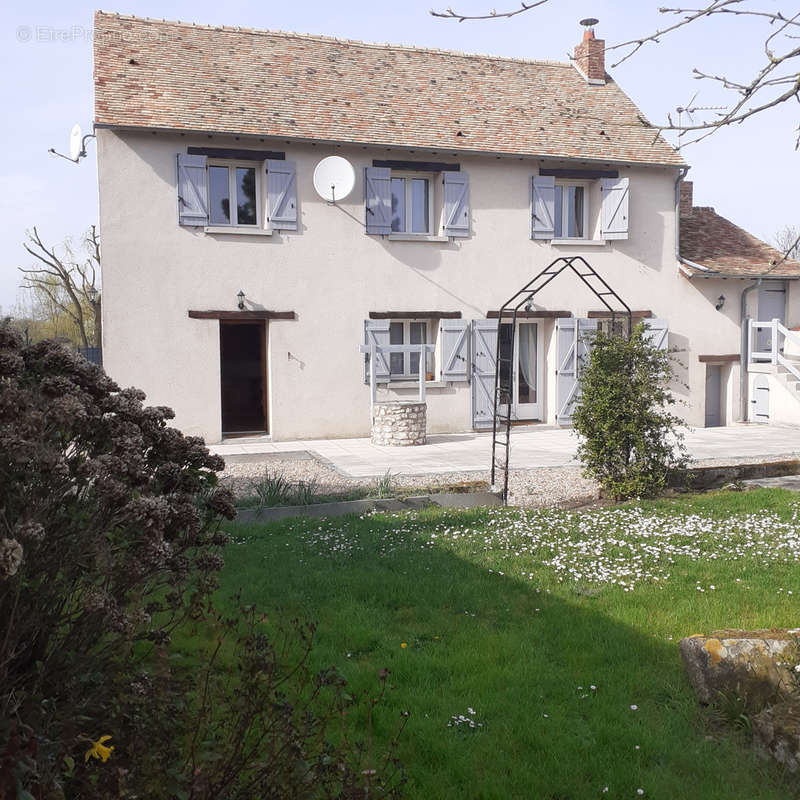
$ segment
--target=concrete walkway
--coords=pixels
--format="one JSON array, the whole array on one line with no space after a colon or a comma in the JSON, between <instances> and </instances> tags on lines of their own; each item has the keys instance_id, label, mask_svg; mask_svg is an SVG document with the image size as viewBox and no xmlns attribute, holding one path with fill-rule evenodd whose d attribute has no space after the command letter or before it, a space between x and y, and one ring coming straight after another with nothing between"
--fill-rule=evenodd
<instances>
[{"instance_id":1,"label":"concrete walkway","mask_svg":"<svg viewBox=\"0 0 800 800\"><path fill-rule=\"evenodd\" d=\"M380 447L372 445L368 438L271 442L268 437L233 439L208 448L213 452L224 456L274 457L282 453L310 451L349 477L374 477L387 473L416 475L489 470L491 458L491 433L464 433L428 436L428 444L418 447ZM800 426L742 424L719 428L697 429L687 434L686 441L692 460L719 459L755 459L779 456L800 456ZM513 430L511 440L511 468L523 469L574 465L577 439L572 430L532 426Z\"/></svg>"}]
</instances>

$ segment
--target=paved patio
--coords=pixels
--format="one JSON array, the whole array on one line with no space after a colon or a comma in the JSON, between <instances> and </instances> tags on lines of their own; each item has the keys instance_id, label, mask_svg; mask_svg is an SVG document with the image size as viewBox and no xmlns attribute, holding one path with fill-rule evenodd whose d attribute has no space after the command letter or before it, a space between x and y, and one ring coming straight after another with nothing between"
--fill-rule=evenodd
<instances>
[{"instance_id":1,"label":"paved patio","mask_svg":"<svg viewBox=\"0 0 800 800\"><path fill-rule=\"evenodd\" d=\"M282 453L309 451L328 461L340 472L355 478L380 476L386 473L417 475L485 470L489 469L491 458L491 438L488 432L428 436L428 444L418 447L380 447L372 445L368 438L271 442L268 437L233 439L208 448L213 452L224 456L274 457ZM742 424L719 428L697 429L687 434L686 442L692 460L719 459L756 459L787 455L800 457L800 427L791 426ZM526 469L574 465L577 440L572 430L543 427L515 428L511 438L511 467Z\"/></svg>"}]
</instances>

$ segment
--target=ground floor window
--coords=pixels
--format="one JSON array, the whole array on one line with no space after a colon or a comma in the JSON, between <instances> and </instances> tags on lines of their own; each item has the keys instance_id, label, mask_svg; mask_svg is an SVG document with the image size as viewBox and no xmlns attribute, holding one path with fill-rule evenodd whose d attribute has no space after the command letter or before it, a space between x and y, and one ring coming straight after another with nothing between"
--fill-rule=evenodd
<instances>
[{"instance_id":1,"label":"ground floor window","mask_svg":"<svg viewBox=\"0 0 800 800\"><path fill-rule=\"evenodd\" d=\"M627 314L621 314L612 318L611 316L598 319L597 326L597 330L608 336L625 337L629 337L631 333L630 321Z\"/></svg>"},{"instance_id":2,"label":"ground floor window","mask_svg":"<svg viewBox=\"0 0 800 800\"><path fill-rule=\"evenodd\" d=\"M392 320L389 326L389 345L424 344L432 343L431 322L427 320ZM390 353L390 379L409 379L418 378L420 353ZM432 380L434 370L433 353L427 353L425 366L426 380Z\"/></svg>"}]
</instances>

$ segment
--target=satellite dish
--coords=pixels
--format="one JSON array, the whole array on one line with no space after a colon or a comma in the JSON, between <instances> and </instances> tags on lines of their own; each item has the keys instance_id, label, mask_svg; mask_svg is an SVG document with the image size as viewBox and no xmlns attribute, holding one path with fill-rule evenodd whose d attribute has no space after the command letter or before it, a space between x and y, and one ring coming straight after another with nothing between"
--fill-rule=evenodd
<instances>
[{"instance_id":1,"label":"satellite dish","mask_svg":"<svg viewBox=\"0 0 800 800\"><path fill-rule=\"evenodd\" d=\"M345 199L353 189L355 184L355 172L351 163L346 159L340 156L331 156L322 159L317 165L313 174L313 185L319 196L329 202L334 202Z\"/></svg>"},{"instance_id":2,"label":"satellite dish","mask_svg":"<svg viewBox=\"0 0 800 800\"><path fill-rule=\"evenodd\" d=\"M72 160L77 162L78 159L82 151L82 132L79 124L75 124L72 129L70 134L69 149L69 155Z\"/></svg>"}]
</instances>

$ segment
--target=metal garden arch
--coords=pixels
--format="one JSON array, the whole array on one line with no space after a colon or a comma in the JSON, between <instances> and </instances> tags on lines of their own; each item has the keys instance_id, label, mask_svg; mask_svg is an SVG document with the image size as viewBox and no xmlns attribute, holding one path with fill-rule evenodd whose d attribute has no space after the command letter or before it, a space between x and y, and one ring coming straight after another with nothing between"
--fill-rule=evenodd
<instances>
[{"instance_id":1,"label":"metal garden arch","mask_svg":"<svg viewBox=\"0 0 800 800\"><path fill-rule=\"evenodd\" d=\"M632 317L631 309L582 256L558 257L502 305L499 311L496 344L495 381L493 401L491 485L496 487L498 470L502 471L502 501L507 502L508 488L511 426L512 422L514 340L518 313L523 306L529 308L536 294L567 269L571 269L606 307L611 314L612 328L618 314L626 314L628 322L627 331L630 336ZM511 320L511 333L510 358L501 357L501 326ZM501 363L509 363L508 382L503 383ZM501 450L502 462L498 463L498 446ZM611 303L623 307L616 309Z\"/></svg>"}]
</instances>

